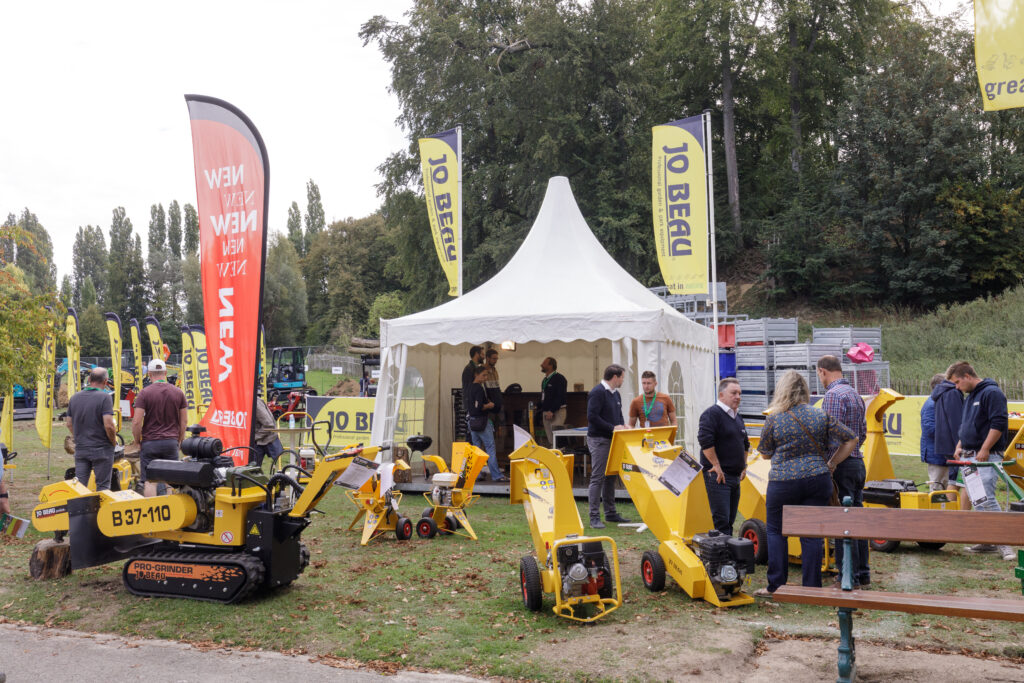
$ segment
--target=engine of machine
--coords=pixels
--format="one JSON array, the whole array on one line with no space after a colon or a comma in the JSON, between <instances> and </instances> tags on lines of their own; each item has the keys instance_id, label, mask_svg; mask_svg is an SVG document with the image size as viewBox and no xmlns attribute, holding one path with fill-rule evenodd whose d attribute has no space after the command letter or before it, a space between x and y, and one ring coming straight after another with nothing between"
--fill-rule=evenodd
<instances>
[{"instance_id":1,"label":"engine of machine","mask_svg":"<svg viewBox=\"0 0 1024 683\"><path fill-rule=\"evenodd\" d=\"M562 581L562 597L565 598L596 594L605 597L610 594L612 587L612 579L602 543L598 541L559 545L557 551L557 559Z\"/></svg>"},{"instance_id":2,"label":"engine of machine","mask_svg":"<svg viewBox=\"0 0 1024 683\"><path fill-rule=\"evenodd\" d=\"M755 567L755 556L752 542L744 538L736 538L721 533L716 530L712 530L705 534L694 534L692 541L692 548L703 563L717 594L721 597L727 597L739 591L747 574L753 572Z\"/></svg>"}]
</instances>

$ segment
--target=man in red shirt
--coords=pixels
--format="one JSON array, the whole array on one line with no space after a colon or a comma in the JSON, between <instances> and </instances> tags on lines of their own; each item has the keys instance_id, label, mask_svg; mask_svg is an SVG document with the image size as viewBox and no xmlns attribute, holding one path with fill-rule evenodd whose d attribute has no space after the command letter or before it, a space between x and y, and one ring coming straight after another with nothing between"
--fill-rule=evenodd
<instances>
[{"instance_id":1,"label":"man in red shirt","mask_svg":"<svg viewBox=\"0 0 1024 683\"><path fill-rule=\"evenodd\" d=\"M146 471L149 463L157 459L178 460L181 441L185 438L187 423L187 403L183 392L166 381L167 372L164 360L152 359L147 367L151 383L137 395L132 423L132 431L135 441L141 445L140 462L140 480L144 485L144 496L151 497L157 495L157 486L147 480Z\"/></svg>"},{"instance_id":2,"label":"man in red shirt","mask_svg":"<svg viewBox=\"0 0 1024 683\"><path fill-rule=\"evenodd\" d=\"M629 409L629 426L634 427L656 427L676 425L676 415L673 401L667 394L656 392L657 383L655 373L649 370L643 372L641 376L641 383L643 390L643 394L633 399Z\"/></svg>"}]
</instances>

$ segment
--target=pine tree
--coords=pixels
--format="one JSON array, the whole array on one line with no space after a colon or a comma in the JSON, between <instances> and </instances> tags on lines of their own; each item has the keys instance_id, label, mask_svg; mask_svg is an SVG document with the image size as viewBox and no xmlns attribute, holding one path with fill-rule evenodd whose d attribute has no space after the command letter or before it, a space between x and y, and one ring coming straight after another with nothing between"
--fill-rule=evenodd
<instances>
[{"instance_id":1,"label":"pine tree","mask_svg":"<svg viewBox=\"0 0 1024 683\"><path fill-rule=\"evenodd\" d=\"M91 279L94 289L94 298L100 301L105 301L105 283L107 279L108 263L108 253L102 229L97 226L88 225L83 228L79 226L73 245L72 268L72 302L76 308L83 309L82 302L82 293L84 284L87 279Z\"/></svg>"},{"instance_id":2,"label":"pine tree","mask_svg":"<svg viewBox=\"0 0 1024 683\"><path fill-rule=\"evenodd\" d=\"M320 190L314 181L310 179L307 184L307 210L305 220L305 224L306 232L304 240L304 247L303 254L308 253L310 247L315 237L323 231L326 226L324 209L321 200Z\"/></svg>"},{"instance_id":3,"label":"pine tree","mask_svg":"<svg viewBox=\"0 0 1024 683\"><path fill-rule=\"evenodd\" d=\"M197 254L199 249L199 223L197 211L193 205L187 203L184 207L184 255L191 255Z\"/></svg>"},{"instance_id":4,"label":"pine tree","mask_svg":"<svg viewBox=\"0 0 1024 683\"><path fill-rule=\"evenodd\" d=\"M181 210L177 200L173 200L169 205L167 213L167 239L169 254L175 259L180 259L182 254L182 235Z\"/></svg>"},{"instance_id":5,"label":"pine tree","mask_svg":"<svg viewBox=\"0 0 1024 683\"><path fill-rule=\"evenodd\" d=\"M288 239L291 241L297 255L301 257L306 254L302 224L302 219L298 203L293 201L288 209L287 230Z\"/></svg>"}]
</instances>

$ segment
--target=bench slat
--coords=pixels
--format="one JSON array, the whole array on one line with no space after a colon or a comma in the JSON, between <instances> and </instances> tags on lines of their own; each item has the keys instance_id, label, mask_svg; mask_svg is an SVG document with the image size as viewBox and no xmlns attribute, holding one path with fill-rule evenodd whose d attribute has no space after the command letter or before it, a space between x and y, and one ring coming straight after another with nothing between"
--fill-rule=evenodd
<instances>
[{"instance_id":1,"label":"bench slat","mask_svg":"<svg viewBox=\"0 0 1024 683\"><path fill-rule=\"evenodd\" d=\"M780 602L866 609L872 609L962 617L1024 622L1024 599L1009 599L939 595L907 594L868 590L843 591L836 588L824 588L782 585L773 593L773 599Z\"/></svg>"},{"instance_id":2,"label":"bench slat","mask_svg":"<svg viewBox=\"0 0 1024 683\"><path fill-rule=\"evenodd\" d=\"M982 543L998 545L1024 546L1024 514L1013 512L994 512L947 510L927 510L884 508L855 508L808 506L783 506L783 535L790 536L877 539L950 543Z\"/></svg>"}]
</instances>

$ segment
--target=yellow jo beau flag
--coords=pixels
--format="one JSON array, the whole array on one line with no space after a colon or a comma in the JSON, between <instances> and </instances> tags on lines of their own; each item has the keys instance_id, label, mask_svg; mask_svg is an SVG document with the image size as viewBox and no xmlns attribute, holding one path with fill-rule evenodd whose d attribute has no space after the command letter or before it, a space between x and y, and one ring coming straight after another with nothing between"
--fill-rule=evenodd
<instances>
[{"instance_id":1,"label":"yellow jo beau flag","mask_svg":"<svg viewBox=\"0 0 1024 683\"><path fill-rule=\"evenodd\" d=\"M984 110L990 111L1024 107L1024 3L1019 0L975 0L975 57Z\"/></svg>"},{"instance_id":2,"label":"yellow jo beau flag","mask_svg":"<svg viewBox=\"0 0 1024 683\"><path fill-rule=\"evenodd\" d=\"M81 348L79 335L77 314L73 308L69 308L66 318L65 336L68 364L66 375L67 387L67 393L68 399L80 390L80 352Z\"/></svg>"},{"instance_id":3,"label":"yellow jo beau flag","mask_svg":"<svg viewBox=\"0 0 1024 683\"><path fill-rule=\"evenodd\" d=\"M38 377L37 386L37 402L35 420L36 430L43 447L49 449L51 444L53 413L55 401L54 380L54 370L56 343L54 327L52 323L43 343L41 366Z\"/></svg>"},{"instance_id":4,"label":"yellow jo beau flag","mask_svg":"<svg viewBox=\"0 0 1024 683\"><path fill-rule=\"evenodd\" d=\"M133 352L133 390L136 395L142 390L143 384L143 367L142 356L141 333L140 327L137 319L133 318L129 321L131 345Z\"/></svg>"},{"instance_id":5,"label":"yellow jo beau flag","mask_svg":"<svg viewBox=\"0 0 1024 683\"><path fill-rule=\"evenodd\" d=\"M653 127L652 180L652 209L656 246L661 272L671 294L705 294L709 291L708 262L708 215L704 141L702 116L696 116Z\"/></svg>"},{"instance_id":6,"label":"yellow jo beau flag","mask_svg":"<svg viewBox=\"0 0 1024 683\"><path fill-rule=\"evenodd\" d=\"M122 377L122 356L123 346L121 322L119 317L115 313L107 312L105 318L110 342L111 356L111 377L114 387L114 392L112 397L114 418L116 431L120 432L121 428L122 414L120 405Z\"/></svg>"},{"instance_id":7,"label":"yellow jo beau flag","mask_svg":"<svg viewBox=\"0 0 1024 683\"><path fill-rule=\"evenodd\" d=\"M421 163L428 214L436 251L449 284L449 296L460 296L461 289L461 127L456 127L433 136L419 139Z\"/></svg>"}]
</instances>

